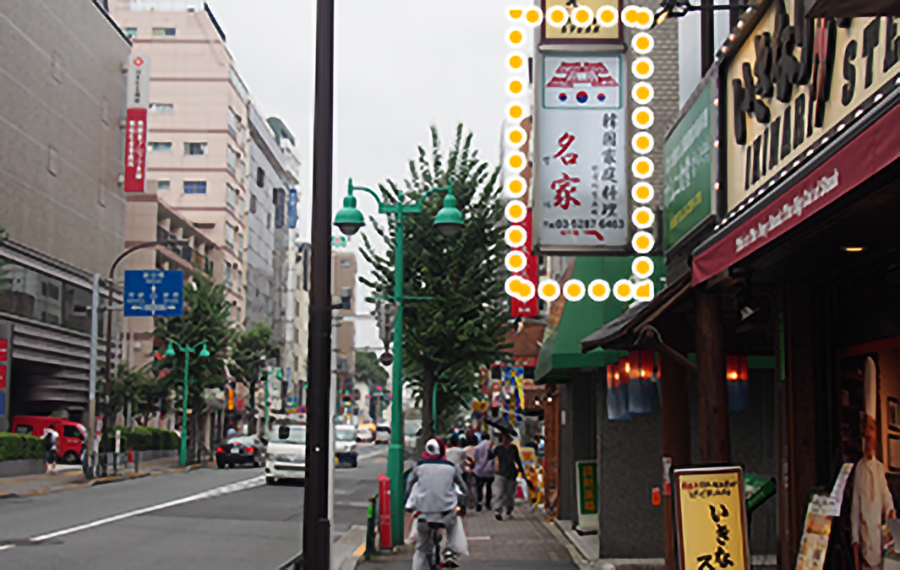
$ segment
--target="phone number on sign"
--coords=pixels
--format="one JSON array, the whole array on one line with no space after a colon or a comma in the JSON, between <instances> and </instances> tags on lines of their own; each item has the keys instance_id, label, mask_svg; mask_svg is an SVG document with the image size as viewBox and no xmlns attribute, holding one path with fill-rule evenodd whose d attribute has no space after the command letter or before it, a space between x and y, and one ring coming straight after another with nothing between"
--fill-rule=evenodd
<instances>
[{"instance_id":1,"label":"phone number on sign","mask_svg":"<svg viewBox=\"0 0 900 570\"><path fill-rule=\"evenodd\" d=\"M557 219L556 221L548 220L543 223L545 227L560 229L566 229L570 228L577 229L592 229L596 228L605 229L623 229L625 226L624 220L620 219L603 220L587 219Z\"/></svg>"}]
</instances>

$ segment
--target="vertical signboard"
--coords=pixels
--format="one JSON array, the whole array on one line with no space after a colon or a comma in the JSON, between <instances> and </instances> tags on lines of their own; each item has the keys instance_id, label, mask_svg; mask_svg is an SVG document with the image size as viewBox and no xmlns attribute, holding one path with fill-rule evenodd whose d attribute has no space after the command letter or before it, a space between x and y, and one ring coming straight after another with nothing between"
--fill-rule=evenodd
<instances>
[{"instance_id":1,"label":"vertical signboard","mask_svg":"<svg viewBox=\"0 0 900 570\"><path fill-rule=\"evenodd\" d=\"M664 146L664 246L667 251L673 247L691 231L713 216L715 212L712 187L714 183L713 136L716 120L712 103L714 83L710 82L702 91L667 139Z\"/></svg>"},{"instance_id":2,"label":"vertical signboard","mask_svg":"<svg viewBox=\"0 0 900 570\"><path fill-rule=\"evenodd\" d=\"M124 192L145 192L146 169L147 115L149 103L150 71L150 65L149 60L145 55L133 54L129 63L126 95L127 99L125 145L124 186Z\"/></svg>"},{"instance_id":3,"label":"vertical signboard","mask_svg":"<svg viewBox=\"0 0 900 570\"><path fill-rule=\"evenodd\" d=\"M674 470L676 522L681 568L729 568L733 570L749 570L750 565L743 473L741 467L733 466L678 469Z\"/></svg>"},{"instance_id":4,"label":"vertical signboard","mask_svg":"<svg viewBox=\"0 0 900 570\"><path fill-rule=\"evenodd\" d=\"M0 431L8 431L10 427L9 395L10 391L11 375L10 367L11 363L12 331L12 327L11 323L4 321L0 321Z\"/></svg>"},{"instance_id":5,"label":"vertical signboard","mask_svg":"<svg viewBox=\"0 0 900 570\"><path fill-rule=\"evenodd\" d=\"M599 500L597 476L597 461L577 461L576 466L577 478L576 487L578 502L578 522L577 526L579 531L595 531L599 529Z\"/></svg>"},{"instance_id":6,"label":"vertical signboard","mask_svg":"<svg viewBox=\"0 0 900 570\"><path fill-rule=\"evenodd\" d=\"M534 206L535 210L535 250L544 253L566 254L613 252L631 252L625 146L626 120L624 108L626 88L623 57L617 54L543 54L538 58L540 87L536 89L536 122Z\"/></svg>"},{"instance_id":7,"label":"vertical signboard","mask_svg":"<svg viewBox=\"0 0 900 570\"><path fill-rule=\"evenodd\" d=\"M532 256L532 225L533 215L530 209L525 218L520 224L525 231L527 235L525 242L520 248L512 248L510 249L522 251L526 257L527 261L525 268L521 274L523 278L533 283L537 283L539 278L538 264L538 260L536 256ZM523 301L515 297L510 297L510 309L512 318L520 317L538 317L539 301L536 295L527 301Z\"/></svg>"}]
</instances>

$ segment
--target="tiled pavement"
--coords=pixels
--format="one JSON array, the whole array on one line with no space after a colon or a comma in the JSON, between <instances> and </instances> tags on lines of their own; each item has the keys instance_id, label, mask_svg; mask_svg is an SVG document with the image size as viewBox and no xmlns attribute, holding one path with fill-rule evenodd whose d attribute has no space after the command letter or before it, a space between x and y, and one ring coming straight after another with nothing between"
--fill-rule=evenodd
<instances>
[{"instance_id":1,"label":"tiled pavement","mask_svg":"<svg viewBox=\"0 0 900 570\"><path fill-rule=\"evenodd\" d=\"M558 569L574 570L579 568L573 561L563 541L555 535L543 521L543 513L532 509L524 504L518 504L511 520L496 521L492 512L471 512L463 518L470 555L461 557L459 561L461 568L501 570L510 569ZM363 570L398 570L411 568L413 546L405 546L395 553L378 554L368 562L361 561L357 567ZM407 517L407 536L412 519Z\"/></svg>"}]
</instances>

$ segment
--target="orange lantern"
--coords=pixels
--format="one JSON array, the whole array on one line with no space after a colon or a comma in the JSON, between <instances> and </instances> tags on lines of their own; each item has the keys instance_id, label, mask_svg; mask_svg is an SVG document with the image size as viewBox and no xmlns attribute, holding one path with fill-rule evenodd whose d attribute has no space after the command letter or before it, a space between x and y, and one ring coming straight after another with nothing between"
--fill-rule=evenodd
<instances>
[{"instance_id":1,"label":"orange lantern","mask_svg":"<svg viewBox=\"0 0 900 570\"><path fill-rule=\"evenodd\" d=\"M726 372L727 388L729 400L729 410L735 412L745 411L749 409L749 405L748 360L746 355L726 355Z\"/></svg>"}]
</instances>

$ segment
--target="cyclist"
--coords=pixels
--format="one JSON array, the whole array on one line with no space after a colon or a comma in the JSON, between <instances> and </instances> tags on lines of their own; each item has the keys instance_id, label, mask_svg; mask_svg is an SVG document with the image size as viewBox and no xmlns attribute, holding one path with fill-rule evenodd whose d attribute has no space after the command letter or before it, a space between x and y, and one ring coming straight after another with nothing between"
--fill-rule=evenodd
<instances>
[{"instance_id":1,"label":"cyclist","mask_svg":"<svg viewBox=\"0 0 900 570\"><path fill-rule=\"evenodd\" d=\"M432 535L429 523L441 525L446 531L446 536L452 536L457 522L456 510L459 504L461 491L466 488L459 468L444 457L444 446L438 439L430 439L426 444L422 458L413 469L408 479L406 492L408 499L406 505L408 510L419 513L415 520L417 525L417 544L412 566L413 570L426 570L430 567L429 559L433 554L435 546L432 542ZM448 548L444 566L452 568L457 567L456 554L452 548Z\"/></svg>"}]
</instances>

